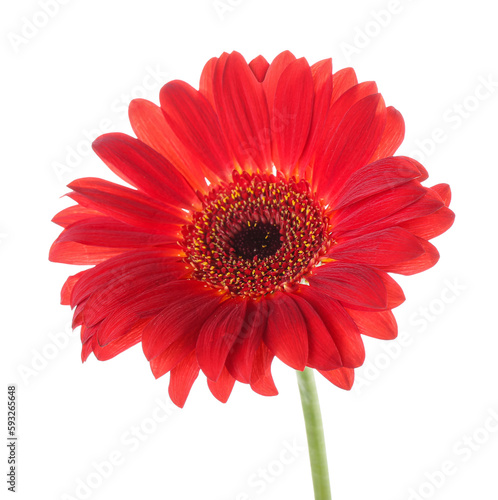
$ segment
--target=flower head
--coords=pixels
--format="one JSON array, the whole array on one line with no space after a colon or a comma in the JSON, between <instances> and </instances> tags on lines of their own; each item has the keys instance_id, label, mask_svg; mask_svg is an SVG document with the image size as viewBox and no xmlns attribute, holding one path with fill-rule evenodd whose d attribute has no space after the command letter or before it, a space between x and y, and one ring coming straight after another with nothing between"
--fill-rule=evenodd
<instances>
[{"instance_id":1,"label":"flower head","mask_svg":"<svg viewBox=\"0 0 498 500\"><path fill-rule=\"evenodd\" d=\"M49 252L52 261L95 266L70 277L62 289L62 302L75 308L73 326L81 326L83 361L93 352L98 359L107 360L140 341L156 378L170 372L169 392L173 402L182 407L200 370L206 375L211 392L221 401L227 401L236 380L248 384L261 395L277 394L270 368L274 356L298 371L311 366L340 388L349 389L365 355L361 334L383 339L396 338L397 326L391 310L404 301L402 290L388 273L415 274L433 266L440 256L429 240L450 228L454 217L448 207L451 192L445 183L429 188L420 183L428 178L425 168L412 158L393 156L404 137L404 122L399 112L385 104L374 82L358 83L351 67L333 74L330 59L312 65L284 51L269 64L261 55L248 64L238 52L211 59L203 69L199 91L182 81L171 81L160 90L161 107L140 98L130 104L130 120L137 138L115 133L101 136L92 144L97 155L131 188L92 177L71 182L69 195L77 204L59 213L53 221L65 228Z\"/></svg>"}]
</instances>

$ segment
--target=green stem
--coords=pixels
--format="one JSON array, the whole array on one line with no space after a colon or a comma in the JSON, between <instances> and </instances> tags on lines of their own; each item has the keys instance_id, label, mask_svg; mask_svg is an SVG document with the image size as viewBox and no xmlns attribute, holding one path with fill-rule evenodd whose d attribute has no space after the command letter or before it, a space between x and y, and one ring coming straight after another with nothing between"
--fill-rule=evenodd
<instances>
[{"instance_id":1,"label":"green stem","mask_svg":"<svg viewBox=\"0 0 498 500\"><path fill-rule=\"evenodd\" d=\"M297 372L298 381L306 429L313 483L315 500L331 500L331 494L326 452L321 414L314 376L312 369L307 368L302 372Z\"/></svg>"}]
</instances>

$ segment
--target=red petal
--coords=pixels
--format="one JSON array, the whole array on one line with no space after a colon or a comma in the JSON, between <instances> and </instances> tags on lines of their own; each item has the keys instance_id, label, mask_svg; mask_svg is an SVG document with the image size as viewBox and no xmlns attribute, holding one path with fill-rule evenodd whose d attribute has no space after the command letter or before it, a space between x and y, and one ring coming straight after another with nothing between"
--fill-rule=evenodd
<instances>
[{"instance_id":1,"label":"red petal","mask_svg":"<svg viewBox=\"0 0 498 500\"><path fill-rule=\"evenodd\" d=\"M405 133L405 124L402 115L393 107L391 106L387 108L386 125L378 147L371 158L370 162L376 161L376 160L394 155L394 154L403 141Z\"/></svg>"},{"instance_id":2,"label":"red petal","mask_svg":"<svg viewBox=\"0 0 498 500\"><path fill-rule=\"evenodd\" d=\"M84 271L81 272L69 277L64 284L61 291L61 305L71 305L71 297L74 287L78 281L83 275L86 272Z\"/></svg>"},{"instance_id":3,"label":"red petal","mask_svg":"<svg viewBox=\"0 0 498 500\"><path fill-rule=\"evenodd\" d=\"M396 321L391 310L373 312L369 311L362 311L351 309L347 309L348 314L350 315L356 324L360 333L364 335L383 340L391 340L397 337L398 329Z\"/></svg>"},{"instance_id":4,"label":"red petal","mask_svg":"<svg viewBox=\"0 0 498 500\"><path fill-rule=\"evenodd\" d=\"M408 182L411 180L420 178L421 175L414 161L406 157L388 157L369 164L353 173L337 193L333 193L329 199L331 205L334 209L338 209L361 200L368 197L399 186Z\"/></svg>"},{"instance_id":5,"label":"red petal","mask_svg":"<svg viewBox=\"0 0 498 500\"><path fill-rule=\"evenodd\" d=\"M182 225L186 223L185 212L177 209L166 207L138 191L97 178L85 178L74 181L67 186L76 192L67 195L85 207L98 210L103 214L108 215L122 222L143 228L154 233L164 232L175 230L175 225Z\"/></svg>"},{"instance_id":6,"label":"red petal","mask_svg":"<svg viewBox=\"0 0 498 500\"><path fill-rule=\"evenodd\" d=\"M431 214L400 223L400 227L404 228L411 232L415 235L426 240L431 239L443 233L451 227L455 218L455 214L445 206L436 211Z\"/></svg>"},{"instance_id":7,"label":"red petal","mask_svg":"<svg viewBox=\"0 0 498 500\"><path fill-rule=\"evenodd\" d=\"M144 331L142 343L145 356L150 360L158 356L174 342L183 337L192 336L196 339L204 323L215 311L221 298L220 292L206 286L201 282L193 280L184 280L172 283L170 287L163 291L164 309L148 325Z\"/></svg>"},{"instance_id":8,"label":"red petal","mask_svg":"<svg viewBox=\"0 0 498 500\"><path fill-rule=\"evenodd\" d=\"M201 85L200 90L210 102L213 108L219 115L215 95L223 94L223 76L225 68L229 55L228 53L224 52L220 57L216 59L215 63L212 63L212 68L206 65L201 76Z\"/></svg>"},{"instance_id":9,"label":"red petal","mask_svg":"<svg viewBox=\"0 0 498 500\"><path fill-rule=\"evenodd\" d=\"M432 191L433 190L440 196L444 203L447 208L450 204L451 200L451 190L449 185L444 183L440 184L431 187Z\"/></svg>"},{"instance_id":10,"label":"red petal","mask_svg":"<svg viewBox=\"0 0 498 500\"><path fill-rule=\"evenodd\" d=\"M228 58L225 66L221 93L216 86L214 87L216 107L225 134L228 139L240 166L245 170L251 169L265 171L271 167L271 151L270 122L264 92L262 86L257 80L242 56L234 51Z\"/></svg>"},{"instance_id":11,"label":"red petal","mask_svg":"<svg viewBox=\"0 0 498 500\"><path fill-rule=\"evenodd\" d=\"M271 366L274 356L263 343L261 343L254 359L253 368L251 378L251 388L257 393L266 396L274 396L278 394L278 391L274 383L271 373Z\"/></svg>"},{"instance_id":12,"label":"red petal","mask_svg":"<svg viewBox=\"0 0 498 500\"><path fill-rule=\"evenodd\" d=\"M215 381L219 378L230 350L240 333L245 315L246 305L246 300L228 299L221 304L205 322L202 327L198 338L196 350L198 362L203 371L209 379Z\"/></svg>"},{"instance_id":13,"label":"red petal","mask_svg":"<svg viewBox=\"0 0 498 500\"><path fill-rule=\"evenodd\" d=\"M121 297L121 303L113 309L101 309L96 312L95 317L108 311L108 315L96 325L96 338L101 346L105 346L126 335L135 328L140 327L141 331L147 322L153 317L159 313L164 306L162 294L163 289L168 283L163 286L158 286L144 292L138 293L136 297Z\"/></svg>"},{"instance_id":14,"label":"red petal","mask_svg":"<svg viewBox=\"0 0 498 500\"><path fill-rule=\"evenodd\" d=\"M184 266L178 262L161 262L155 262L129 269L124 273L115 274L107 273L108 283L92 292L85 306L84 321L88 327L102 322L100 342L103 345L113 340L122 334L119 324L133 322L136 317L151 316L150 311L156 308L154 303L168 296L164 288L169 282L176 280L185 273ZM147 297L156 293L156 297L147 304ZM159 311L165 304L160 302Z\"/></svg>"},{"instance_id":15,"label":"red petal","mask_svg":"<svg viewBox=\"0 0 498 500\"><path fill-rule=\"evenodd\" d=\"M199 90L208 100L215 110L215 104L214 100L213 87L214 77L216 69L219 58L213 57L206 63L202 71L199 84Z\"/></svg>"},{"instance_id":16,"label":"red petal","mask_svg":"<svg viewBox=\"0 0 498 500\"><path fill-rule=\"evenodd\" d=\"M358 81L355 72L353 68L345 68L340 70L333 74L333 91L331 99L331 105L335 102L348 90L352 87L358 84Z\"/></svg>"},{"instance_id":17,"label":"red petal","mask_svg":"<svg viewBox=\"0 0 498 500\"><path fill-rule=\"evenodd\" d=\"M56 224L65 228L74 223L88 218L102 215L99 211L86 208L79 205L75 205L67 208L58 213L51 221Z\"/></svg>"},{"instance_id":18,"label":"red petal","mask_svg":"<svg viewBox=\"0 0 498 500\"><path fill-rule=\"evenodd\" d=\"M81 265L91 265L98 264L131 249L127 248L114 248L94 246L90 246L70 241L65 241L59 242L55 241L51 246L48 259L52 262Z\"/></svg>"},{"instance_id":19,"label":"red petal","mask_svg":"<svg viewBox=\"0 0 498 500\"><path fill-rule=\"evenodd\" d=\"M397 307L402 304L405 300L405 296L402 289L396 281L388 274L380 270L375 270L383 280L387 295L387 309L392 309Z\"/></svg>"},{"instance_id":20,"label":"red petal","mask_svg":"<svg viewBox=\"0 0 498 500\"><path fill-rule=\"evenodd\" d=\"M141 341L141 335L142 325L139 324L125 335L108 344L105 346L100 346L97 341L97 337L93 337L92 342L92 349L97 359L101 361L105 361L112 358Z\"/></svg>"},{"instance_id":21,"label":"red petal","mask_svg":"<svg viewBox=\"0 0 498 500\"><path fill-rule=\"evenodd\" d=\"M383 280L376 271L369 267L362 265L337 262L332 262L316 268L314 274L308 278L310 285L321 289L329 296L342 302L346 305L351 305L363 307L371 309L385 309L387 306L387 293Z\"/></svg>"},{"instance_id":22,"label":"red petal","mask_svg":"<svg viewBox=\"0 0 498 500\"><path fill-rule=\"evenodd\" d=\"M324 127L325 129L324 143L327 144L350 109L366 97L376 95L378 94L378 89L375 82L362 82L349 89L336 101L331 104L327 120Z\"/></svg>"},{"instance_id":23,"label":"red petal","mask_svg":"<svg viewBox=\"0 0 498 500\"><path fill-rule=\"evenodd\" d=\"M342 366L342 362L341 357L329 331L319 315L313 307L301 296L294 294L291 297L296 303L302 315L307 327L309 351L307 366L314 368L328 370L334 369Z\"/></svg>"},{"instance_id":24,"label":"red petal","mask_svg":"<svg viewBox=\"0 0 498 500\"><path fill-rule=\"evenodd\" d=\"M401 211L404 208L414 204L418 200L422 199L427 193L427 189L420 185L419 181L410 181L400 186L377 194L340 209L336 211L332 217L332 221L334 228L334 235L338 235L343 232L350 231L361 228L362 232L370 232L378 229L373 224ZM371 228L368 227L372 224Z\"/></svg>"},{"instance_id":25,"label":"red petal","mask_svg":"<svg viewBox=\"0 0 498 500\"><path fill-rule=\"evenodd\" d=\"M199 163L205 166L213 175L208 176L211 182L219 179L227 181L234 167L229 155L227 146L216 115L209 101L199 92L183 81L171 81L161 89L160 98L161 106L172 130L180 140L185 148L194 156L195 163Z\"/></svg>"},{"instance_id":26,"label":"red petal","mask_svg":"<svg viewBox=\"0 0 498 500\"><path fill-rule=\"evenodd\" d=\"M277 85L283 72L289 64L296 60L296 57L289 51L284 51L276 56L268 68L263 85L270 113L272 113L274 108L274 99Z\"/></svg>"},{"instance_id":27,"label":"red petal","mask_svg":"<svg viewBox=\"0 0 498 500\"><path fill-rule=\"evenodd\" d=\"M424 249L419 242L419 240L408 231L398 227L394 227L377 232L368 234L336 244L331 249L327 255L336 260L353 263L366 264L376 267L382 267L389 271L391 266L414 259L424 254Z\"/></svg>"},{"instance_id":28,"label":"red petal","mask_svg":"<svg viewBox=\"0 0 498 500\"><path fill-rule=\"evenodd\" d=\"M439 261L439 253L435 247L430 243L422 238L418 238L420 245L424 249L424 253L415 259L391 265L383 270L404 275L412 275L426 270L434 266ZM382 269L384 267L378 266Z\"/></svg>"},{"instance_id":29,"label":"red petal","mask_svg":"<svg viewBox=\"0 0 498 500\"><path fill-rule=\"evenodd\" d=\"M110 169L124 180L156 199L169 205L182 207L188 209L199 206L199 201L191 187L185 179L168 160L151 148L137 139L118 133L102 135L94 141L92 146L94 150Z\"/></svg>"},{"instance_id":30,"label":"red petal","mask_svg":"<svg viewBox=\"0 0 498 500\"><path fill-rule=\"evenodd\" d=\"M352 368L359 366L363 363L365 356L365 352L362 340L356 325L343 307L336 301L326 295L311 287L307 286L301 286L299 292L311 305L320 316L331 336L340 354L341 365Z\"/></svg>"},{"instance_id":31,"label":"red petal","mask_svg":"<svg viewBox=\"0 0 498 500\"><path fill-rule=\"evenodd\" d=\"M129 108L129 116L132 127L139 140L146 144L159 153L170 162L185 178L193 188L202 192L206 191L207 187L203 170L195 162L191 153L182 144L173 132L165 117L161 108L146 100L142 99L135 99L131 101Z\"/></svg>"},{"instance_id":32,"label":"red petal","mask_svg":"<svg viewBox=\"0 0 498 500\"><path fill-rule=\"evenodd\" d=\"M385 104L379 93L364 98L353 106L347 113L341 122L332 138L328 143L320 158L315 165L314 176L314 182L317 188L317 197L326 199L329 193L339 190L354 172L367 164L373 152L377 147L385 125ZM331 114L335 113L333 108Z\"/></svg>"},{"instance_id":33,"label":"red petal","mask_svg":"<svg viewBox=\"0 0 498 500\"><path fill-rule=\"evenodd\" d=\"M375 82L365 82L356 85L343 94L340 99L332 104L327 113L327 119L323 125L322 140L317 144L316 161L313 170L313 180L316 181L320 173L327 165L330 154L336 147L335 142L335 135L339 126L351 109L366 97L376 95L378 90ZM328 182L327 178L324 182Z\"/></svg>"},{"instance_id":34,"label":"red petal","mask_svg":"<svg viewBox=\"0 0 498 500\"><path fill-rule=\"evenodd\" d=\"M173 403L181 408L183 408L192 386L199 374L199 368L194 351L172 370L171 373L168 392Z\"/></svg>"},{"instance_id":35,"label":"red petal","mask_svg":"<svg viewBox=\"0 0 498 500\"><path fill-rule=\"evenodd\" d=\"M90 307L90 301L89 299L88 310L92 310L94 321L100 320L97 333L98 338L100 345L105 345L124 335L138 323L150 320L164 309L165 299L168 295L169 290L168 288L175 276L171 276L163 275L162 284L156 286L152 285L145 290L141 290L137 286L136 295L120 295L116 300L106 302L106 308L99 308L92 299L91 305L95 308L95 313ZM85 322L87 322L86 315L85 313ZM161 279L158 276L158 283ZM88 323L92 322L89 318Z\"/></svg>"},{"instance_id":36,"label":"red petal","mask_svg":"<svg viewBox=\"0 0 498 500\"><path fill-rule=\"evenodd\" d=\"M82 362L84 362L88 359L89 355L93 352L92 348L92 344L93 340L91 339L84 343L83 342L81 356ZM82 331L83 329L85 327L82 327Z\"/></svg>"},{"instance_id":37,"label":"red petal","mask_svg":"<svg viewBox=\"0 0 498 500\"><path fill-rule=\"evenodd\" d=\"M235 381L226 368L224 368L220 376L216 382L209 379L207 380L208 386L212 394L222 403L226 403L232 391Z\"/></svg>"},{"instance_id":38,"label":"red petal","mask_svg":"<svg viewBox=\"0 0 498 500\"><path fill-rule=\"evenodd\" d=\"M266 328L268 314L266 300L252 301L247 303L246 316L241 331L228 356L226 361L226 365L230 373L238 380L245 383L249 383L251 376L255 355L261 344L263 335Z\"/></svg>"},{"instance_id":39,"label":"red petal","mask_svg":"<svg viewBox=\"0 0 498 500\"><path fill-rule=\"evenodd\" d=\"M128 276L130 272L143 273L144 266L156 266L154 267L149 267L149 271L161 273L168 269L175 260L170 258L161 250L149 250L147 251L140 250L124 253L119 255L83 272L81 278L77 283L74 288L71 299L72 308L89 297L93 293L102 288L107 286L115 280L119 280Z\"/></svg>"},{"instance_id":40,"label":"red petal","mask_svg":"<svg viewBox=\"0 0 498 500\"><path fill-rule=\"evenodd\" d=\"M275 152L273 160L277 169L285 173L293 172L296 165L306 143L310 129L313 107L313 80L310 68L306 60L302 58L289 64L283 72L276 88L274 102L274 108L271 114L272 118L271 123Z\"/></svg>"},{"instance_id":41,"label":"red petal","mask_svg":"<svg viewBox=\"0 0 498 500\"><path fill-rule=\"evenodd\" d=\"M297 370L304 370L308 356L308 337L305 320L299 308L288 294L280 292L276 292L267 299L269 310L268 322L264 337L264 342L273 354L285 363Z\"/></svg>"},{"instance_id":42,"label":"red petal","mask_svg":"<svg viewBox=\"0 0 498 500\"><path fill-rule=\"evenodd\" d=\"M354 381L354 370L350 368L340 368L330 371L326 371L318 370L320 374L324 376L328 380L338 387L345 390L349 390L352 388Z\"/></svg>"},{"instance_id":43,"label":"red petal","mask_svg":"<svg viewBox=\"0 0 498 500\"><path fill-rule=\"evenodd\" d=\"M150 361L151 371L156 379L164 375L173 369L195 349L197 339L197 335L190 335L190 334L180 338L169 345L161 354Z\"/></svg>"},{"instance_id":44,"label":"red petal","mask_svg":"<svg viewBox=\"0 0 498 500\"><path fill-rule=\"evenodd\" d=\"M299 161L299 172L301 177L304 176L306 168L312 160L316 152L317 146L323 134L326 120L330 107L332 91L332 62L330 58L319 62L311 66L314 88L314 97L312 121L307 142L302 155Z\"/></svg>"},{"instance_id":45,"label":"red petal","mask_svg":"<svg viewBox=\"0 0 498 500\"><path fill-rule=\"evenodd\" d=\"M259 82L261 82L264 80L269 67L269 63L263 56L259 55L250 62L249 65L250 68Z\"/></svg>"},{"instance_id":46,"label":"red petal","mask_svg":"<svg viewBox=\"0 0 498 500\"><path fill-rule=\"evenodd\" d=\"M72 224L64 230L54 243L53 246L63 242L74 242L86 245L98 247L121 248L141 248L149 246L162 246L169 243L175 243L181 238L180 233L180 225L176 230L169 233L153 234L123 223L109 217L92 217Z\"/></svg>"},{"instance_id":47,"label":"red petal","mask_svg":"<svg viewBox=\"0 0 498 500\"><path fill-rule=\"evenodd\" d=\"M365 200L346 208L347 211L352 210L349 215L357 214L357 219L354 225L355 229L344 233L348 238L398 225L416 218L423 217L433 213L442 208L444 204L440 198L434 191L419 186L418 181L413 181L386 193L388 194L385 200L381 200L379 206L379 213L375 214L374 206L379 202L372 201L384 196L383 194ZM410 202L410 197L417 198L417 191L420 187L425 190L425 194L414 202ZM368 217L370 222L365 224L357 223L362 216ZM400 197L396 196L398 188L404 190ZM392 214L386 216L389 211ZM404 208L399 207L405 204ZM372 203L371 207L367 206ZM342 209L336 212L341 212Z\"/></svg>"}]
</instances>

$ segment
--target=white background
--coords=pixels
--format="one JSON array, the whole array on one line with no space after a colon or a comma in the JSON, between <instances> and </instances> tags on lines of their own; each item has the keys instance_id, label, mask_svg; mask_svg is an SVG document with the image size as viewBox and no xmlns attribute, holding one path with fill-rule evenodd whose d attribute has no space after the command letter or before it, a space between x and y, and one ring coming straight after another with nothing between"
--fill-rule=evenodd
<instances>
[{"instance_id":1,"label":"white background","mask_svg":"<svg viewBox=\"0 0 498 500\"><path fill-rule=\"evenodd\" d=\"M396 310L402 340L389 342L367 339L367 363L358 372L358 388L345 393L321 378L317 379L323 412L334 500L498 499L498 381L496 309L496 214L498 81L496 13L490 0L466 2L419 0L334 1L202 0L193 1L69 0L47 1L44 15L43 0L4 2L1 17L1 138L0 224L2 367L1 397L5 402L8 383L18 385L18 498L47 500L136 498L190 500L312 499L312 490L301 411L294 372L276 361L273 367L280 396L265 399L238 383L226 406L211 397L203 376L198 379L183 410L174 409L167 397L168 376L155 381L139 345L109 361L81 363L78 333L69 334L70 309L59 305L59 287L78 268L48 262L48 248L60 231L49 219L70 202L62 197L70 180L86 176L113 177L89 149L89 140L102 131L131 132L124 112L131 97L145 97L157 103L159 89L167 80L182 79L196 86L204 62L224 51L239 50L248 60L262 53L269 60L286 48L312 62L332 56L335 70L353 65L361 81L376 80L387 103L401 110L407 124L406 139L399 153L422 159L430 174L429 185L447 181L453 187L456 221L451 231L435 240L442 258L436 267L420 275L400 279L408 301ZM1 445L2 495L6 489L7 447ZM112 470L101 463L115 459Z\"/></svg>"}]
</instances>

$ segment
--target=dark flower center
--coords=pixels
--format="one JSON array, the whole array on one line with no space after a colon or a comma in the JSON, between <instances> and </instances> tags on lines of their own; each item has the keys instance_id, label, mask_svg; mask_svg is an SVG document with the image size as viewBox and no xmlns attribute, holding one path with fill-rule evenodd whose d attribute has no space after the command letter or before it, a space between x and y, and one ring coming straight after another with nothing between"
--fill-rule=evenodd
<instances>
[{"instance_id":1,"label":"dark flower center","mask_svg":"<svg viewBox=\"0 0 498 500\"><path fill-rule=\"evenodd\" d=\"M249 260L255 257L264 258L275 254L282 244L280 230L278 226L274 224L248 221L247 227L242 227L240 231L232 237L232 246L238 256Z\"/></svg>"},{"instance_id":2,"label":"dark flower center","mask_svg":"<svg viewBox=\"0 0 498 500\"><path fill-rule=\"evenodd\" d=\"M228 294L255 298L293 286L304 278L320 260L330 246L329 224L324 208L314 197L307 182L303 180L287 179L280 175L253 174L233 172L233 182L213 187L203 200L203 209L192 214L191 224L182 227L183 239L181 243L186 255L186 260L193 268L192 278L205 282L213 287L224 289Z\"/></svg>"}]
</instances>

